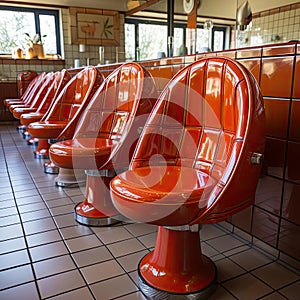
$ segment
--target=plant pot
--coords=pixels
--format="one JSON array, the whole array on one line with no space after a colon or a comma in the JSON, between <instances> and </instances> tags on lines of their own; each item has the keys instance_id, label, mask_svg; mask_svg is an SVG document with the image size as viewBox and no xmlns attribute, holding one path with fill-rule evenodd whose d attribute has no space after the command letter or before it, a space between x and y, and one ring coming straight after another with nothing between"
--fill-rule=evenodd
<instances>
[{"instance_id":1,"label":"plant pot","mask_svg":"<svg viewBox=\"0 0 300 300\"><path fill-rule=\"evenodd\" d=\"M44 49L42 44L33 44L27 49L26 54L26 58L29 59L37 58L40 59L44 58Z\"/></svg>"}]
</instances>

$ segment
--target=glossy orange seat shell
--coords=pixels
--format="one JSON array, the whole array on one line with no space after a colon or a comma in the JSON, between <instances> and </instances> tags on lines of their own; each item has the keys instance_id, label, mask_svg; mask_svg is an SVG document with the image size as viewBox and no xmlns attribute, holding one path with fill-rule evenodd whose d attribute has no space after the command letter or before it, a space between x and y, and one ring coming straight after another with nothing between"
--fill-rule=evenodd
<instances>
[{"instance_id":1,"label":"glossy orange seat shell","mask_svg":"<svg viewBox=\"0 0 300 300\"><path fill-rule=\"evenodd\" d=\"M40 121L47 111L51 106L62 90L67 83L71 78L71 76L67 70L65 69L62 70L55 73L55 77L53 81L47 90L47 92L44 97L40 104L35 111L30 112L22 113L20 117L20 123L24 125L28 125L31 123L35 122Z\"/></svg>"},{"instance_id":2,"label":"glossy orange seat shell","mask_svg":"<svg viewBox=\"0 0 300 300\"><path fill-rule=\"evenodd\" d=\"M129 154L133 152L138 136L137 126L142 125L147 117L156 100L156 89L154 89L154 83L147 72L135 63L126 63L113 71L95 93L91 102L83 114L73 137L72 141L68 140L53 144L50 149L50 158L59 166L65 168L75 168L88 170L113 169L128 166L130 161Z\"/></svg>"},{"instance_id":3,"label":"glossy orange seat shell","mask_svg":"<svg viewBox=\"0 0 300 300\"><path fill-rule=\"evenodd\" d=\"M120 199L126 198L126 208L122 207L122 212L126 215L131 215L134 210L138 209L138 214L135 215L135 220L141 222L148 222L154 224L158 218L160 225L169 225L178 226L188 224L196 217L199 207L199 203L203 207L207 207L208 196L215 184L215 180L207 174L198 170L190 168L178 166L171 166L161 167L155 166L150 168L146 167L139 168L122 173L118 177L120 181L113 180L114 198L117 194ZM117 209L119 208L118 202L114 201Z\"/></svg>"},{"instance_id":4,"label":"glossy orange seat shell","mask_svg":"<svg viewBox=\"0 0 300 300\"><path fill-rule=\"evenodd\" d=\"M104 162L108 160L114 146L118 142L110 139L99 138L95 139L91 138L86 138L82 139L78 138L79 139L66 140L52 145L50 152L52 158L58 166L66 168L72 168L93 169L100 169Z\"/></svg>"},{"instance_id":5,"label":"glossy orange seat shell","mask_svg":"<svg viewBox=\"0 0 300 300\"><path fill-rule=\"evenodd\" d=\"M254 77L243 67L238 63L228 58L206 58L198 61L181 70L169 83L162 93L145 127L130 165L130 170L115 177L111 182L111 194L115 205L121 213L132 219L159 225L172 226L219 222L253 203L256 186L260 172L260 165L251 164L251 156L254 152L263 153L264 149L264 109L261 95ZM170 166L177 166L184 175L180 178L173 172L183 190L177 189L177 193L170 194L174 206L180 206L180 196L185 190L185 180L192 186L197 186L196 177L186 172L184 168L191 168L196 170L204 176L209 176L214 186L203 187L204 200L201 192L197 202L192 189L183 206L189 217L172 213L169 217L160 217L160 212L165 204L161 202L160 195L164 189L162 198L173 188L170 179L162 185L154 186L150 189L143 181L143 176L140 176L140 168L144 168L145 172L153 174L152 180L160 180L163 173L171 171ZM147 204L148 213L154 217L150 220L139 211L145 206L140 203Z\"/></svg>"},{"instance_id":6,"label":"glossy orange seat shell","mask_svg":"<svg viewBox=\"0 0 300 300\"><path fill-rule=\"evenodd\" d=\"M28 76L29 83L25 90L22 94L20 98L14 99L12 99L8 98L3 100L4 105L8 107L12 104L23 104L27 102L29 98L30 94L35 87L35 86L38 82L40 80L45 76L45 72L43 72L38 75L34 72L30 71L31 72L25 72Z\"/></svg>"},{"instance_id":7,"label":"glossy orange seat shell","mask_svg":"<svg viewBox=\"0 0 300 300\"><path fill-rule=\"evenodd\" d=\"M58 76L59 72L53 73L54 72L50 72L45 75L45 79L43 83L39 88L37 92L33 97L32 101L30 101L30 103L23 106L19 106L13 109L12 112L14 117L20 120L20 116L24 113L28 113L36 111L39 106L43 101L56 76Z\"/></svg>"},{"instance_id":8,"label":"glossy orange seat shell","mask_svg":"<svg viewBox=\"0 0 300 300\"><path fill-rule=\"evenodd\" d=\"M78 121L81 113L87 105L92 96L92 95L101 83L103 79L102 75L99 73L95 67L87 67L77 74L69 81L55 100L55 101L51 107L39 122L33 122L28 125L28 130L31 135L38 138L43 139L57 138L60 133L64 130L66 126L70 126L71 121L74 119L72 131L73 133L76 126L75 120Z\"/></svg>"}]
</instances>

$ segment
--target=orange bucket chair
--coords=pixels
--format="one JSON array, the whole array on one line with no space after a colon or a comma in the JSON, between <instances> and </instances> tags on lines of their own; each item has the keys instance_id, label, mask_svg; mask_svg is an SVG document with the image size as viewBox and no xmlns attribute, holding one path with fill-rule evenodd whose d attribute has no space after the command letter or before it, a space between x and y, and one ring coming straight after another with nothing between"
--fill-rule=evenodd
<instances>
[{"instance_id":1,"label":"orange bucket chair","mask_svg":"<svg viewBox=\"0 0 300 300\"><path fill-rule=\"evenodd\" d=\"M18 74L17 77L17 83L18 93L19 97L22 97L33 78L35 78L38 74L37 72L32 70L27 70L29 71L24 71Z\"/></svg>"},{"instance_id":2,"label":"orange bucket chair","mask_svg":"<svg viewBox=\"0 0 300 300\"><path fill-rule=\"evenodd\" d=\"M24 113L28 113L36 111L39 106L44 99L48 91L59 72L53 73L54 72L50 72L45 75L45 79L43 83L40 87L35 95L33 96L31 101L27 104L21 105L17 105L17 107L15 107L15 105L10 106L10 110L16 119L20 119L20 116Z\"/></svg>"},{"instance_id":3,"label":"orange bucket chair","mask_svg":"<svg viewBox=\"0 0 300 300\"><path fill-rule=\"evenodd\" d=\"M34 151L35 158L49 158L48 152L49 146L48 139L53 139L57 138L67 125L73 120L74 127L79 119L81 111L86 107L92 96L102 82L103 81L103 77L95 67L90 66L85 68L73 77L65 86L51 107L39 122L33 122L28 125L28 131L30 135L39 139L38 144L38 149Z\"/></svg>"},{"instance_id":4,"label":"orange bucket chair","mask_svg":"<svg viewBox=\"0 0 300 300\"><path fill-rule=\"evenodd\" d=\"M26 95L18 100L19 99L13 99L10 101L5 101L7 107L9 108L10 112L17 107L22 107L26 105L30 105L34 99L39 90L47 79L47 77L48 77L46 72L43 72L32 80L35 82L28 94L26 92Z\"/></svg>"},{"instance_id":5,"label":"orange bucket chair","mask_svg":"<svg viewBox=\"0 0 300 300\"><path fill-rule=\"evenodd\" d=\"M118 211L123 215L135 221L158 225L158 234L154 250L142 258L138 266L139 285L144 294L152 299L174 299L168 297L182 297L182 299L206 299L216 288L217 271L215 265L210 259L201 253L200 236L200 224L220 222L252 204L261 167L261 161L264 149L264 107L258 85L250 72L237 62L227 58L218 57L201 59L179 71L162 92L145 126L138 143L128 171L118 174L110 183L112 201Z\"/></svg>"},{"instance_id":6,"label":"orange bucket chair","mask_svg":"<svg viewBox=\"0 0 300 300\"><path fill-rule=\"evenodd\" d=\"M84 169L87 176L85 200L75 206L75 219L80 223L87 225L100 226L109 225L119 222L118 213L112 205L109 192L109 183L116 173L128 168L129 163L139 135L139 128L143 126L157 98L157 93L154 82L149 73L136 63L125 63L110 74L95 94L89 105L83 114L72 139L59 142L52 145L49 150L50 158L56 165L62 168ZM65 138L63 132L59 138Z\"/></svg>"},{"instance_id":7,"label":"orange bucket chair","mask_svg":"<svg viewBox=\"0 0 300 300\"><path fill-rule=\"evenodd\" d=\"M53 81L47 90L47 92L41 102L37 109L27 109L27 113L22 113L20 117L20 123L27 127L31 123L40 121L45 114L51 106L62 90L67 83L71 78L70 72L65 69L62 70L55 73ZM38 141L38 138L31 138L29 133L25 130L23 134L27 140L29 145Z\"/></svg>"},{"instance_id":8,"label":"orange bucket chair","mask_svg":"<svg viewBox=\"0 0 300 300\"><path fill-rule=\"evenodd\" d=\"M38 75L38 76L34 77L21 97L22 98L16 99L4 99L4 105L11 111L12 107L20 107L26 105L28 105L34 98L36 94L37 94L45 79L46 74L47 73L43 72ZM18 131L23 132L26 128L25 126L19 125L18 124L17 129Z\"/></svg>"},{"instance_id":9,"label":"orange bucket chair","mask_svg":"<svg viewBox=\"0 0 300 300\"><path fill-rule=\"evenodd\" d=\"M20 103L24 103L26 100L32 89L37 82L38 81L45 75L45 72L44 72L39 75L34 71L25 71L27 72L23 72L18 75L18 89L20 90L19 95L20 93L20 98L8 98L3 100L4 105L7 107L9 107L10 103L12 103L14 102L15 104ZM29 82L29 83L24 91L19 85L20 80L20 77L25 76Z\"/></svg>"}]
</instances>

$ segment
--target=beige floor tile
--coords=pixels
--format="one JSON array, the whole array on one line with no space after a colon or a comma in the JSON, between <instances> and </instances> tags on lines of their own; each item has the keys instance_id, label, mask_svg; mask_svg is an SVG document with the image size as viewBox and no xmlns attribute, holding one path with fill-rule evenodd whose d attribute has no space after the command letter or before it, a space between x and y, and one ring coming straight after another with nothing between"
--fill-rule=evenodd
<instances>
[{"instance_id":1,"label":"beige floor tile","mask_svg":"<svg viewBox=\"0 0 300 300\"><path fill-rule=\"evenodd\" d=\"M67 247L68 247L70 252L73 253L78 251L85 250L91 248L98 247L104 244L98 239L96 235L86 235L84 236L66 240Z\"/></svg>"},{"instance_id":2,"label":"beige floor tile","mask_svg":"<svg viewBox=\"0 0 300 300\"><path fill-rule=\"evenodd\" d=\"M104 244L108 244L113 243L124 240L132 238L132 235L124 228L120 226L116 226L116 227L94 228L92 229L101 240Z\"/></svg>"},{"instance_id":3,"label":"beige floor tile","mask_svg":"<svg viewBox=\"0 0 300 300\"><path fill-rule=\"evenodd\" d=\"M90 284L110 278L118 276L124 274L124 271L118 263L114 260L110 260L104 262L81 268L81 271L87 282Z\"/></svg>"},{"instance_id":4,"label":"beige floor tile","mask_svg":"<svg viewBox=\"0 0 300 300\"><path fill-rule=\"evenodd\" d=\"M146 300L146 297L140 292L136 292L125 296L122 296L114 299L123 300Z\"/></svg>"},{"instance_id":5,"label":"beige floor tile","mask_svg":"<svg viewBox=\"0 0 300 300\"><path fill-rule=\"evenodd\" d=\"M228 235L221 236L217 238L212 239L206 242L210 245L215 249L220 252L223 252L231 250L234 248L236 248L242 246L243 244L241 241L232 235L226 234Z\"/></svg>"},{"instance_id":6,"label":"beige floor tile","mask_svg":"<svg viewBox=\"0 0 300 300\"><path fill-rule=\"evenodd\" d=\"M154 232L152 233L138 237L138 240L146 246L147 248L151 248L155 246L156 240L157 232Z\"/></svg>"},{"instance_id":7,"label":"beige floor tile","mask_svg":"<svg viewBox=\"0 0 300 300\"><path fill-rule=\"evenodd\" d=\"M61 237L58 231L58 230L54 229L56 230L52 230L44 232L31 235L30 235L26 237L28 244L29 247L39 246L45 244L47 244L53 242L60 241L61 239Z\"/></svg>"},{"instance_id":8,"label":"beige floor tile","mask_svg":"<svg viewBox=\"0 0 300 300\"><path fill-rule=\"evenodd\" d=\"M94 299L91 293L88 288L81 288L56 296L52 297L51 300L94 300Z\"/></svg>"},{"instance_id":9,"label":"beige floor tile","mask_svg":"<svg viewBox=\"0 0 300 300\"><path fill-rule=\"evenodd\" d=\"M132 223L134 224L129 224L124 226L133 236L137 237L151 233L156 232L157 232L158 226L153 225L149 224L137 223Z\"/></svg>"},{"instance_id":10,"label":"beige floor tile","mask_svg":"<svg viewBox=\"0 0 300 300\"><path fill-rule=\"evenodd\" d=\"M37 278L39 279L43 277L51 276L62 272L69 271L76 268L76 267L73 261L70 257L69 255L65 255L57 257L50 259L49 259L34 263L33 265L35 272Z\"/></svg>"},{"instance_id":11,"label":"beige floor tile","mask_svg":"<svg viewBox=\"0 0 300 300\"><path fill-rule=\"evenodd\" d=\"M81 225L79 224L77 225L64 228L61 229L60 232L64 239L69 239L83 236L93 234L92 230L87 226Z\"/></svg>"},{"instance_id":12,"label":"beige floor tile","mask_svg":"<svg viewBox=\"0 0 300 300\"><path fill-rule=\"evenodd\" d=\"M279 292L290 300L299 300L300 292L300 281L297 281L297 282L290 285L286 287L279 290Z\"/></svg>"},{"instance_id":13,"label":"beige floor tile","mask_svg":"<svg viewBox=\"0 0 300 300\"><path fill-rule=\"evenodd\" d=\"M3 289L17 285L29 282L34 280L32 270L30 265L24 265L26 266L22 266L11 269L5 270L0 272L0 290Z\"/></svg>"},{"instance_id":14,"label":"beige floor tile","mask_svg":"<svg viewBox=\"0 0 300 300\"><path fill-rule=\"evenodd\" d=\"M238 265L229 259L228 258L224 258L217 261L215 261L216 266L218 271L218 281L221 282L225 281L238 276L244 274L246 271Z\"/></svg>"},{"instance_id":15,"label":"beige floor tile","mask_svg":"<svg viewBox=\"0 0 300 300\"><path fill-rule=\"evenodd\" d=\"M11 225L3 227L0 227L0 240L2 241L14 238L22 237L23 235L22 228L20 224L14 224L16 225Z\"/></svg>"},{"instance_id":16,"label":"beige floor tile","mask_svg":"<svg viewBox=\"0 0 300 300\"><path fill-rule=\"evenodd\" d=\"M47 259L58 256L63 255L68 253L67 249L63 242L59 241L60 242L56 242L35 247L29 249L33 262L39 261L40 260Z\"/></svg>"},{"instance_id":17,"label":"beige floor tile","mask_svg":"<svg viewBox=\"0 0 300 300\"><path fill-rule=\"evenodd\" d=\"M81 287L85 286L85 283L78 270L74 270L72 271L71 271L52 276L41 279L37 281L41 294L42 298L45 298L53 296Z\"/></svg>"},{"instance_id":18,"label":"beige floor tile","mask_svg":"<svg viewBox=\"0 0 300 300\"><path fill-rule=\"evenodd\" d=\"M19 250L21 251L17 251L5 254L0 255L0 271L6 269L14 267L16 267L19 265L27 264L30 263L30 262L27 250Z\"/></svg>"},{"instance_id":19,"label":"beige floor tile","mask_svg":"<svg viewBox=\"0 0 300 300\"><path fill-rule=\"evenodd\" d=\"M18 237L20 238L11 239L3 241L0 242L0 247L2 255L3 254L8 253L19 250L26 249L26 246L24 237Z\"/></svg>"},{"instance_id":20,"label":"beige floor tile","mask_svg":"<svg viewBox=\"0 0 300 300\"><path fill-rule=\"evenodd\" d=\"M207 300L234 300L237 299L233 296L221 286L219 285L216 290Z\"/></svg>"},{"instance_id":21,"label":"beige floor tile","mask_svg":"<svg viewBox=\"0 0 300 300\"><path fill-rule=\"evenodd\" d=\"M127 296L129 294L134 292L138 290L138 289L131 280L128 275L121 275L121 276L110 279L94 284L90 285L91 288L94 295L96 299L107 300L118 297L122 298L123 295Z\"/></svg>"},{"instance_id":22,"label":"beige floor tile","mask_svg":"<svg viewBox=\"0 0 300 300\"><path fill-rule=\"evenodd\" d=\"M136 270L138 266L139 261L149 252L145 250L143 251L142 251L124 256L121 257L117 259L118 261L122 266L125 270L126 272L130 272Z\"/></svg>"},{"instance_id":23,"label":"beige floor tile","mask_svg":"<svg viewBox=\"0 0 300 300\"><path fill-rule=\"evenodd\" d=\"M253 274L271 286L275 289L278 289L282 287L295 281L300 279L300 277L287 269L280 264L276 262L275 262L259 268L251 272Z\"/></svg>"},{"instance_id":24,"label":"beige floor tile","mask_svg":"<svg viewBox=\"0 0 300 300\"><path fill-rule=\"evenodd\" d=\"M40 299L34 282L25 284L21 285L2 291L0 291L0 299L7 300L15 300L19 299L26 300L38 300Z\"/></svg>"},{"instance_id":25,"label":"beige floor tile","mask_svg":"<svg viewBox=\"0 0 300 300\"><path fill-rule=\"evenodd\" d=\"M37 220L26 222L23 223L24 228L26 235L28 235L47 231L56 229L56 226L52 218L50 217L46 218L45 218Z\"/></svg>"},{"instance_id":26,"label":"beige floor tile","mask_svg":"<svg viewBox=\"0 0 300 300\"><path fill-rule=\"evenodd\" d=\"M277 292L273 292L275 293L271 293L271 294L266 296L262 298L259 299L263 300L286 300L286 297L283 296ZM291 300L290 298L287 299Z\"/></svg>"},{"instance_id":27,"label":"beige floor tile","mask_svg":"<svg viewBox=\"0 0 300 300\"><path fill-rule=\"evenodd\" d=\"M227 234L224 230L220 229L221 228L213 224L204 224L201 229L200 232L200 237L202 240L206 240L211 239L222 236Z\"/></svg>"},{"instance_id":28,"label":"beige floor tile","mask_svg":"<svg viewBox=\"0 0 300 300\"><path fill-rule=\"evenodd\" d=\"M77 252L72 255L78 267L81 267L86 266L113 259L113 257L111 254L105 246L100 246L102 247L98 247L78 252Z\"/></svg>"},{"instance_id":29,"label":"beige floor tile","mask_svg":"<svg viewBox=\"0 0 300 300\"><path fill-rule=\"evenodd\" d=\"M272 289L262 282L250 274L246 274L241 276L240 276L225 283L223 283L223 286L234 295L237 299L246 300L254 300L263 296L271 292L273 290Z\"/></svg>"},{"instance_id":30,"label":"beige floor tile","mask_svg":"<svg viewBox=\"0 0 300 300\"><path fill-rule=\"evenodd\" d=\"M230 256L230 260L231 259L238 264L244 268L249 271L262 266L271 262L272 262L272 259L259 251L252 248L252 249L247 250Z\"/></svg>"},{"instance_id":31,"label":"beige floor tile","mask_svg":"<svg viewBox=\"0 0 300 300\"><path fill-rule=\"evenodd\" d=\"M145 248L137 239L133 238L134 239L131 239L115 243L111 244L110 244L107 246L114 256L114 257L118 257L126 255L143 250L145 250Z\"/></svg>"}]
</instances>

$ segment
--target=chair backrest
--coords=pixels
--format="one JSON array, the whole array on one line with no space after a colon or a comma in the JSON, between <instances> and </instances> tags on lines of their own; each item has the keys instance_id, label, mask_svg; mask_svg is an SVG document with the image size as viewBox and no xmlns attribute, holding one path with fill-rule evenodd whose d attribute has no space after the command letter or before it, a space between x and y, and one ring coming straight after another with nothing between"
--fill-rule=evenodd
<instances>
[{"instance_id":1,"label":"chair backrest","mask_svg":"<svg viewBox=\"0 0 300 300\"><path fill-rule=\"evenodd\" d=\"M25 91L22 96L21 99L26 104L30 102L33 98L36 93L45 80L46 72L42 72L31 80Z\"/></svg>"},{"instance_id":2,"label":"chair backrest","mask_svg":"<svg viewBox=\"0 0 300 300\"><path fill-rule=\"evenodd\" d=\"M20 99L22 97L27 88L35 77L38 75L36 71L35 71L29 70L31 71L25 71L18 74L17 79L18 94Z\"/></svg>"},{"instance_id":3,"label":"chair backrest","mask_svg":"<svg viewBox=\"0 0 300 300\"><path fill-rule=\"evenodd\" d=\"M261 95L257 84L253 76L239 63L231 59L219 57L203 58L186 67L177 73L162 92L147 122L130 165L131 169L152 165L175 165L193 168L203 171L213 177L217 183L210 196L208 202L203 204L194 222L213 222L217 219L221 220L227 218L229 211L234 213L248 206L253 202L256 186L260 171L260 166L251 164L251 155L255 152L263 153L264 145L264 109Z\"/></svg>"},{"instance_id":4,"label":"chair backrest","mask_svg":"<svg viewBox=\"0 0 300 300\"><path fill-rule=\"evenodd\" d=\"M43 100L54 80L58 73L48 72L45 76L42 84L36 92L32 99L28 105L28 107L33 108L38 108L40 104Z\"/></svg>"},{"instance_id":5,"label":"chair backrest","mask_svg":"<svg viewBox=\"0 0 300 300\"><path fill-rule=\"evenodd\" d=\"M99 86L103 81L102 75L98 72L96 68L91 66L85 68L70 79L64 87L49 110L45 114L41 121L68 121L68 122L74 118L77 118L79 108L81 107L85 108L92 96Z\"/></svg>"},{"instance_id":6,"label":"chair backrest","mask_svg":"<svg viewBox=\"0 0 300 300\"><path fill-rule=\"evenodd\" d=\"M44 96L42 101L39 106L36 112L41 114L45 114L50 107L51 107L53 103L67 83L71 78L71 76L67 70L63 68L63 70L55 72L53 79L50 86L48 87L47 92Z\"/></svg>"},{"instance_id":7,"label":"chair backrest","mask_svg":"<svg viewBox=\"0 0 300 300\"><path fill-rule=\"evenodd\" d=\"M110 73L94 95L90 103L83 114L72 139L87 138L100 138L113 140L117 143L103 168L112 168L109 164L113 162L114 166L118 168L128 167L129 163L137 142L139 135L138 128L144 125L157 99L158 94L152 77L143 67L136 63L125 63Z\"/></svg>"}]
</instances>

